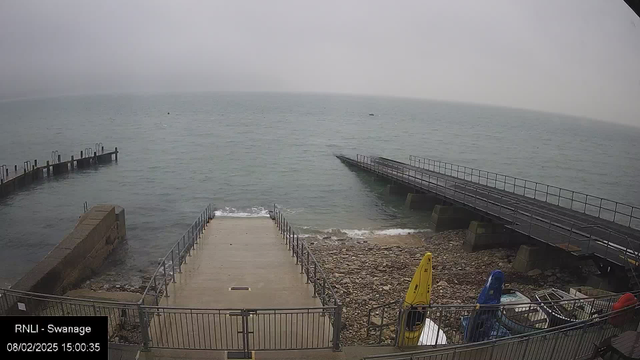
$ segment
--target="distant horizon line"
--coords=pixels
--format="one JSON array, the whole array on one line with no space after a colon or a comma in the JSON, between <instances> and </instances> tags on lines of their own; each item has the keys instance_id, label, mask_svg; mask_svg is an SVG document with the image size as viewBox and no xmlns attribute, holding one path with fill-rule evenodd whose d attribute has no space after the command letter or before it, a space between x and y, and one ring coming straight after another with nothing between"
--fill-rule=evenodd
<instances>
[{"instance_id":1,"label":"distant horizon line","mask_svg":"<svg viewBox=\"0 0 640 360\"><path fill-rule=\"evenodd\" d=\"M147 95L193 94L219 93L234 94L278 94L301 95L322 95L345 96L380 98L388 98L421 101L427 101L498 108L525 111L549 115L561 116L580 120L624 126L636 129L640 128L640 124L632 124L602 119L581 115L558 112L499 104L484 103L471 101L444 99L396 95L337 92L309 91L287 91L265 90L193 90L171 91L150 91L130 91L108 92L82 93L69 93L58 95L41 95L10 98L0 98L0 104L5 103L24 101L54 99L72 98L98 96Z\"/></svg>"}]
</instances>

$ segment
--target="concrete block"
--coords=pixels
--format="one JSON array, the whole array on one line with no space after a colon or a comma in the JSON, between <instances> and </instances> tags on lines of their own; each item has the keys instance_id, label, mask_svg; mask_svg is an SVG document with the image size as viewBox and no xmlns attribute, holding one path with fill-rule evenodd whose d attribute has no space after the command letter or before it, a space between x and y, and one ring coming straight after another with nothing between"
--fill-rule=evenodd
<instances>
[{"instance_id":1,"label":"concrete block","mask_svg":"<svg viewBox=\"0 0 640 360\"><path fill-rule=\"evenodd\" d=\"M612 292L620 292L628 290L628 284L625 277L615 277L603 275L590 275L587 280L586 285L592 287L596 289L606 290Z\"/></svg>"},{"instance_id":2,"label":"concrete block","mask_svg":"<svg viewBox=\"0 0 640 360\"><path fill-rule=\"evenodd\" d=\"M408 193L405 203L405 207L412 210L432 210L439 201L439 199L434 195L426 194L422 194Z\"/></svg>"},{"instance_id":3,"label":"concrete block","mask_svg":"<svg viewBox=\"0 0 640 360\"><path fill-rule=\"evenodd\" d=\"M479 218L479 216L464 208L455 206L451 206L435 205L431 217L431 223L437 233L439 231L468 228L471 221Z\"/></svg>"},{"instance_id":4,"label":"concrete block","mask_svg":"<svg viewBox=\"0 0 640 360\"><path fill-rule=\"evenodd\" d=\"M527 272L534 269L539 269L544 270L555 267L564 267L562 268L576 266L578 259L566 251L549 246L547 246L541 243L539 246L527 245L521 245L519 249L513 264L514 269L521 272Z\"/></svg>"},{"instance_id":5,"label":"concrete block","mask_svg":"<svg viewBox=\"0 0 640 360\"><path fill-rule=\"evenodd\" d=\"M508 234L503 226L499 224L481 222L477 221L471 221L465 238L463 242L463 249L468 252L474 252L480 250L505 246L508 242Z\"/></svg>"},{"instance_id":6,"label":"concrete block","mask_svg":"<svg viewBox=\"0 0 640 360\"><path fill-rule=\"evenodd\" d=\"M550 267L547 261L543 257L544 253L543 248L535 246L527 245L521 245L517 253L516 258L513 263L514 269L521 272L529 272L530 270L537 269L544 270Z\"/></svg>"}]
</instances>

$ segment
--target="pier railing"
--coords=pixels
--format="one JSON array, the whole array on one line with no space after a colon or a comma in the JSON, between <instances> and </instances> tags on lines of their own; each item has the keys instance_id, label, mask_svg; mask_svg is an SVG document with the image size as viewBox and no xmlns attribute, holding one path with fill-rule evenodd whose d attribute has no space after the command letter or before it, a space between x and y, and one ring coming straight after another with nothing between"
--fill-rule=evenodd
<instances>
[{"instance_id":1,"label":"pier railing","mask_svg":"<svg viewBox=\"0 0 640 360\"><path fill-rule=\"evenodd\" d=\"M295 258L296 264L300 266L300 273L306 275L306 282L313 284L313 297L318 297L324 307L335 307L335 311L329 312L328 314L333 325L334 345L339 347L341 325L342 305L335 293L329 279L316 259L308 245L304 239L300 239L299 235L287 220L281 210L274 203L273 217L277 227L281 235L285 241L287 248Z\"/></svg>"},{"instance_id":2,"label":"pier railing","mask_svg":"<svg viewBox=\"0 0 640 360\"><path fill-rule=\"evenodd\" d=\"M516 304L480 305L463 304L418 306L410 309L402 309L400 300L387 303L370 308L368 312L366 333L369 344L382 344L400 346L405 346L403 334L403 324L412 318L428 319L428 329L425 334L426 345L439 346L460 344L504 337L556 327L568 323L583 320L611 312L614 304L625 293L619 293L594 297L552 301L537 301ZM491 328L480 326L489 319L495 320L495 326ZM566 316L554 316L551 309L556 309ZM640 291L633 291L634 296L640 295Z\"/></svg>"},{"instance_id":3,"label":"pier railing","mask_svg":"<svg viewBox=\"0 0 640 360\"><path fill-rule=\"evenodd\" d=\"M640 209L635 206L572 190L539 182L493 172L422 157L409 155L409 165L457 178L542 201L620 224L629 227L640 229Z\"/></svg>"},{"instance_id":4,"label":"pier railing","mask_svg":"<svg viewBox=\"0 0 640 360\"><path fill-rule=\"evenodd\" d=\"M417 187L459 203L472 209L476 209L510 222L507 225L520 232L544 242L555 239L554 245L561 245L568 251L589 254L594 253L606 259L614 261L633 271L638 271L632 266L640 257L640 242L618 232L597 225L578 223L563 217L561 222L556 221L557 214L553 214L543 209L535 208L509 195L491 191L481 186L439 175L421 171L421 168L381 158L358 155L355 161L360 167L379 174L389 176L410 186Z\"/></svg>"},{"instance_id":5,"label":"pier railing","mask_svg":"<svg viewBox=\"0 0 640 360\"><path fill-rule=\"evenodd\" d=\"M200 239L207 225L215 216L213 204L209 204L194 221L191 226L187 229L170 250L159 262L158 266L155 270L148 283L141 298L140 303L142 303L147 295L153 296L155 305L158 306L161 298L170 296L168 284L172 282L176 283L175 276L176 272L180 273L182 268L182 264L186 263L188 256L191 256L191 251Z\"/></svg>"},{"instance_id":6,"label":"pier railing","mask_svg":"<svg viewBox=\"0 0 640 360\"><path fill-rule=\"evenodd\" d=\"M313 296L318 297L324 306L338 306L340 302L336 295L330 282L304 239L301 240L298 233L289 223L278 207L274 205L275 222L286 244L288 249L296 260L296 264L300 266L300 273L305 274L307 283L313 284Z\"/></svg>"},{"instance_id":7,"label":"pier railing","mask_svg":"<svg viewBox=\"0 0 640 360\"><path fill-rule=\"evenodd\" d=\"M78 169L86 168L93 165L97 165L111 162L114 158L118 162L118 148L116 147L111 151L106 152L102 143L97 143L97 147L94 152L92 148L85 148L84 152L80 150L80 157L75 158L72 154L69 160L63 160L61 155L57 150L51 151L50 159L43 163L38 164L37 159L24 161L23 166L19 168L17 164L12 167L8 167L4 164L0 165L0 197L6 196L17 189L28 185L45 177L49 177L69 172Z\"/></svg>"},{"instance_id":8,"label":"pier railing","mask_svg":"<svg viewBox=\"0 0 640 360\"><path fill-rule=\"evenodd\" d=\"M603 340L630 330L635 331L638 325L640 304L631 307L595 316L591 318L562 325L553 328L540 330L509 337L487 339L480 341L457 345L428 348L396 354L368 356L364 359L413 360L460 359L479 359L496 360L527 359L572 360L589 358L597 350L599 345Z\"/></svg>"}]
</instances>

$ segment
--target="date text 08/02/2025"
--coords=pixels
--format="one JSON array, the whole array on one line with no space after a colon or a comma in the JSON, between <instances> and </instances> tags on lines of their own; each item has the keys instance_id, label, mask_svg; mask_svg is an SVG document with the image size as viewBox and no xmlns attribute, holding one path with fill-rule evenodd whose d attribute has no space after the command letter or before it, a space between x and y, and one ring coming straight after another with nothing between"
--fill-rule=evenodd
<instances>
[{"instance_id":1,"label":"date text 08/02/2025","mask_svg":"<svg viewBox=\"0 0 640 360\"><path fill-rule=\"evenodd\" d=\"M81 358L92 353L92 360L108 359L108 316L0 316L0 336L4 345L0 348L1 359L48 359L64 354L65 359Z\"/></svg>"}]
</instances>

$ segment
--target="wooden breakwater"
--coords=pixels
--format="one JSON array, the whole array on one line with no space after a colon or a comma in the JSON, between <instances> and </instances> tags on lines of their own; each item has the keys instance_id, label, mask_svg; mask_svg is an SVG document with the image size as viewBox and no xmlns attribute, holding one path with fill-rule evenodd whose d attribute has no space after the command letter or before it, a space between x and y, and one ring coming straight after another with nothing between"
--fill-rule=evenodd
<instances>
[{"instance_id":1,"label":"wooden breakwater","mask_svg":"<svg viewBox=\"0 0 640 360\"><path fill-rule=\"evenodd\" d=\"M113 151L105 151L104 146L100 145L96 149L88 148L80 152L80 156L76 158L73 154L69 160L63 161L60 154L56 151L52 151L51 158L44 164L39 165L37 159L33 161L25 161L21 168L16 164L11 168L5 165L0 165L0 198L4 197L17 190L25 187L37 181L45 178L59 175L78 170L109 163L113 161L118 161L118 150L117 146Z\"/></svg>"}]
</instances>

